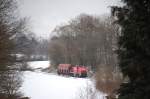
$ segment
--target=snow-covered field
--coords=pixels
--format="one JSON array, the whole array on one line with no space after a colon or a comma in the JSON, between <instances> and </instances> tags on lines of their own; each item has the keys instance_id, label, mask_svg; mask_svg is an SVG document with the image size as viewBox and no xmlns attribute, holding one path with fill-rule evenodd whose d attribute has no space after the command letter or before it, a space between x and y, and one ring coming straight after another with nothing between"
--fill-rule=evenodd
<instances>
[{"instance_id":1,"label":"snow-covered field","mask_svg":"<svg viewBox=\"0 0 150 99\"><path fill-rule=\"evenodd\" d=\"M28 71L24 72L24 80L23 85L21 89L24 94L32 99L81 99L78 97L81 97L87 94L82 94L83 90L87 88L87 86L93 85L92 80L91 82L89 78L81 78L67 77L59 76L55 74L49 73L44 73L39 71L35 72ZM29 65L33 68L41 68L39 67L45 68L49 66L49 62L47 61L39 61L35 62L30 62ZM100 96L98 99L102 99L101 93Z\"/></svg>"},{"instance_id":2,"label":"snow-covered field","mask_svg":"<svg viewBox=\"0 0 150 99\"><path fill-rule=\"evenodd\" d=\"M49 67L50 63L49 61L34 61L32 62L28 62L28 64L31 68L35 69L40 68L44 68L42 69Z\"/></svg>"}]
</instances>

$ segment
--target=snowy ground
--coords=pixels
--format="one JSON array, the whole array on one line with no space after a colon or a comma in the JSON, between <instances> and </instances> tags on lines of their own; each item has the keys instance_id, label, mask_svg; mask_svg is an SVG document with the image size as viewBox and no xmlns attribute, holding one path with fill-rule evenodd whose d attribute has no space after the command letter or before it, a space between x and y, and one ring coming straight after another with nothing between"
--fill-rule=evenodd
<instances>
[{"instance_id":1,"label":"snowy ground","mask_svg":"<svg viewBox=\"0 0 150 99\"><path fill-rule=\"evenodd\" d=\"M24 80L23 85L21 89L25 95L26 96L31 97L31 99L81 99L83 95L84 95L84 98L86 94L85 94L86 92L83 94L83 90L85 91L87 91L87 85L93 85L92 80L91 82L89 78L81 78L67 77L59 76L55 74L49 73L45 73L38 71L35 72L27 71L25 72L24 73ZM36 69L37 68L45 68L49 66L49 62L47 61L39 61L35 62L30 62L29 64L32 68ZM99 93L99 98L96 99L102 99L102 94ZM85 99L87 99L86 97Z\"/></svg>"},{"instance_id":2,"label":"snowy ground","mask_svg":"<svg viewBox=\"0 0 150 99\"><path fill-rule=\"evenodd\" d=\"M40 68L44 68L42 69L49 67L50 63L49 61L35 61L31 62L28 62L29 66L34 69Z\"/></svg>"}]
</instances>

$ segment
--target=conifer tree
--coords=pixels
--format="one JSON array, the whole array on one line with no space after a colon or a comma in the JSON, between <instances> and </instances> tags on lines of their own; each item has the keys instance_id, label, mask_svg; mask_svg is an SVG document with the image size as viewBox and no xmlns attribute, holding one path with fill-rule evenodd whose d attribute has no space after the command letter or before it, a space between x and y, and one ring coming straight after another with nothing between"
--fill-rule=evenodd
<instances>
[{"instance_id":1,"label":"conifer tree","mask_svg":"<svg viewBox=\"0 0 150 99\"><path fill-rule=\"evenodd\" d=\"M25 20L23 19L19 19L17 16L16 9L17 11L17 1L15 0L0 0L0 71L2 71L7 68L8 66L12 66L13 62L14 64L15 59L16 58L12 55L16 44L15 45L14 39L16 39L16 34L21 34L25 27Z\"/></svg>"},{"instance_id":2,"label":"conifer tree","mask_svg":"<svg viewBox=\"0 0 150 99\"><path fill-rule=\"evenodd\" d=\"M121 0L123 1L125 5L122 7L115 7L117 6L112 7L112 13L116 15L118 18L118 23L120 24L121 28L121 35L120 35L118 43L119 47L118 53L119 57L119 65L124 75L124 76L129 78L129 80L127 83L123 83L119 91L119 99L150 99L150 93L149 95L150 89L150 24L150 0Z\"/></svg>"},{"instance_id":3,"label":"conifer tree","mask_svg":"<svg viewBox=\"0 0 150 99\"><path fill-rule=\"evenodd\" d=\"M15 13L17 5L16 6L17 1L15 0L0 0L0 99L16 99L20 97L21 97L22 94L20 94L19 90L21 86L22 82L21 75L21 73L12 68L19 66L17 65L15 65L14 53L13 53L16 43L15 45L14 39L16 38L16 34L21 32L23 30L24 26L25 25L23 20L22 19L18 19L16 13Z\"/></svg>"}]
</instances>

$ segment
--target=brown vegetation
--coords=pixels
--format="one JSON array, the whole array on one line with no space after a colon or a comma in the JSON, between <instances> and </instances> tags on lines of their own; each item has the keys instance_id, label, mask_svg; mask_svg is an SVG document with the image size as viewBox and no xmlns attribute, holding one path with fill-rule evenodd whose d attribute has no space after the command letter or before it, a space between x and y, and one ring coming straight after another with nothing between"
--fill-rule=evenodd
<instances>
[{"instance_id":1,"label":"brown vegetation","mask_svg":"<svg viewBox=\"0 0 150 99\"><path fill-rule=\"evenodd\" d=\"M120 87L120 85L122 82L123 81L122 74L119 70L120 69L109 66L108 66L103 65L99 66L99 68L95 75L96 83L96 88L102 92L106 94L107 94L107 98L110 99L112 99L116 97L117 93L117 91Z\"/></svg>"}]
</instances>

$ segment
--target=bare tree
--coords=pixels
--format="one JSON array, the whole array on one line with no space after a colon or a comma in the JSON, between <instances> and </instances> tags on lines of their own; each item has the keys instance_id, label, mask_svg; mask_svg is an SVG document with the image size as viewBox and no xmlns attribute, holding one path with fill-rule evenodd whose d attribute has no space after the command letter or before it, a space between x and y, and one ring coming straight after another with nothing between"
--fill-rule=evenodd
<instances>
[{"instance_id":1,"label":"bare tree","mask_svg":"<svg viewBox=\"0 0 150 99\"><path fill-rule=\"evenodd\" d=\"M73 19L67 24L62 26L56 27L56 30L55 28L54 33L56 33L56 37L53 37L50 41L50 50L55 50L55 52L49 51L50 53L50 59L54 61L60 60L56 63L67 63L84 65L89 66L94 70L96 70L97 66L101 64L111 65L116 66L117 64L117 56L114 52L114 51L116 48L116 43L118 30L117 26L112 24L113 22L113 18L109 17L105 18L106 19L83 14L82 14ZM53 59L53 55L55 55L59 52L58 56L55 56L58 58ZM57 45L62 45L60 46L56 46L59 48L56 48L58 49L54 48L55 43Z\"/></svg>"},{"instance_id":2,"label":"bare tree","mask_svg":"<svg viewBox=\"0 0 150 99\"><path fill-rule=\"evenodd\" d=\"M22 95L19 90L21 86L22 82L21 73L19 71L17 72L13 70L8 70L10 71L1 71L0 74L0 82L1 80L0 87L0 93L4 95L5 95L6 99L8 98L9 99L15 99L17 97L21 97Z\"/></svg>"},{"instance_id":3,"label":"bare tree","mask_svg":"<svg viewBox=\"0 0 150 99\"><path fill-rule=\"evenodd\" d=\"M79 89L76 94L77 96L74 98L79 99L99 99L103 98L104 94L100 92L96 89L95 90L94 82L92 81L87 81L85 86L84 87L82 86L83 87Z\"/></svg>"}]
</instances>

